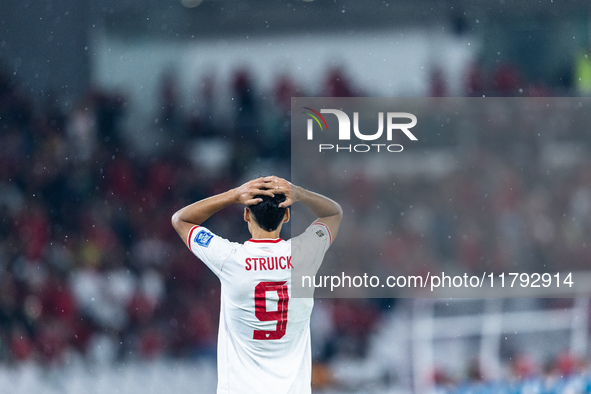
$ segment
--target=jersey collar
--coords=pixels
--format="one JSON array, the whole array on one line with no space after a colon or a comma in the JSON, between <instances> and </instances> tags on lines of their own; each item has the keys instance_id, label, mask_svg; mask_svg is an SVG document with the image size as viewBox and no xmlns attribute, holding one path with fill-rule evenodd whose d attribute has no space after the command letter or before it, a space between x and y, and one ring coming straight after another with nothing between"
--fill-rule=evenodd
<instances>
[{"instance_id":1,"label":"jersey collar","mask_svg":"<svg viewBox=\"0 0 591 394\"><path fill-rule=\"evenodd\" d=\"M252 239L252 238L248 240L248 242L261 243L277 243L282 241L284 240L280 238L272 239Z\"/></svg>"}]
</instances>

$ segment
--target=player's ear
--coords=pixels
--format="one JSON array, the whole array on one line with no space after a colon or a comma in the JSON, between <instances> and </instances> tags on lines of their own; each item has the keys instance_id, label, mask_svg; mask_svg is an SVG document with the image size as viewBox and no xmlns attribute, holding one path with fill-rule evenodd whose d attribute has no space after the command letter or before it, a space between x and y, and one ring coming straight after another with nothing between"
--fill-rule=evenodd
<instances>
[{"instance_id":1,"label":"player's ear","mask_svg":"<svg viewBox=\"0 0 591 394\"><path fill-rule=\"evenodd\" d=\"M285 223L289 222L290 218L290 210L291 209L287 208L284 215L283 222Z\"/></svg>"},{"instance_id":2,"label":"player's ear","mask_svg":"<svg viewBox=\"0 0 591 394\"><path fill-rule=\"evenodd\" d=\"M250 211L246 206L244 209L244 221L246 222L250 222Z\"/></svg>"}]
</instances>

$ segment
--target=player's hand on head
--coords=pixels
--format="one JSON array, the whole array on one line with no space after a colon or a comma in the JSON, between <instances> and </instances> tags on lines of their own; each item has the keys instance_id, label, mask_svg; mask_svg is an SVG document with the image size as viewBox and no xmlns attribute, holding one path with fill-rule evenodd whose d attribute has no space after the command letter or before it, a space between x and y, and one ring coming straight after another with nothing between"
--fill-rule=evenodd
<instances>
[{"instance_id":1,"label":"player's hand on head","mask_svg":"<svg viewBox=\"0 0 591 394\"><path fill-rule=\"evenodd\" d=\"M266 184L268 188L276 194L284 194L286 197L285 201L279 204L279 208L285 208L290 206L296 201L293 197L294 186L288 181L282 178L275 176L265 177Z\"/></svg>"},{"instance_id":2,"label":"player's hand on head","mask_svg":"<svg viewBox=\"0 0 591 394\"><path fill-rule=\"evenodd\" d=\"M245 183L236 189L237 196L238 202L246 206L255 205L263 201L261 198L255 196L266 195L273 197L274 195L273 191L268 187L268 183L265 179L270 177L260 178L254 179Z\"/></svg>"}]
</instances>

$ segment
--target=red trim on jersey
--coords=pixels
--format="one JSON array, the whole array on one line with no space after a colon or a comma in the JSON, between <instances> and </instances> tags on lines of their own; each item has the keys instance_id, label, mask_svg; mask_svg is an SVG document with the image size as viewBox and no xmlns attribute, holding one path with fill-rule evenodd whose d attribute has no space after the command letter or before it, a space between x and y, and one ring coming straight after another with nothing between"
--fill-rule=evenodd
<instances>
[{"instance_id":1,"label":"red trim on jersey","mask_svg":"<svg viewBox=\"0 0 591 394\"><path fill-rule=\"evenodd\" d=\"M261 243L277 243L281 241L283 241L283 239L279 238L275 239L251 239L247 240L250 242Z\"/></svg>"},{"instance_id":2,"label":"red trim on jersey","mask_svg":"<svg viewBox=\"0 0 591 394\"><path fill-rule=\"evenodd\" d=\"M332 244L332 235L328 226L325 224L321 222L314 222L313 225L321 225L325 227L329 235L329 244Z\"/></svg>"},{"instance_id":3,"label":"red trim on jersey","mask_svg":"<svg viewBox=\"0 0 591 394\"><path fill-rule=\"evenodd\" d=\"M188 246L191 251L192 251L191 244L191 240L193 231L197 228L201 226L197 225L194 225L196 226L193 226L188 234L187 243Z\"/></svg>"}]
</instances>

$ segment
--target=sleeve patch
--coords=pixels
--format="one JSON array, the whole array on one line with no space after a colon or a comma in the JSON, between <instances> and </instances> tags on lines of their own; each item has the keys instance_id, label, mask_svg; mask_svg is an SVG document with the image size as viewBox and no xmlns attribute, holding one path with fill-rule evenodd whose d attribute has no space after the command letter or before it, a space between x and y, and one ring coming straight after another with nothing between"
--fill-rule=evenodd
<instances>
[{"instance_id":1,"label":"sleeve patch","mask_svg":"<svg viewBox=\"0 0 591 394\"><path fill-rule=\"evenodd\" d=\"M196 235L194 239L194 242L203 247L208 247L213 237L213 234L205 230L200 230Z\"/></svg>"},{"instance_id":2,"label":"sleeve patch","mask_svg":"<svg viewBox=\"0 0 591 394\"><path fill-rule=\"evenodd\" d=\"M324 237L327 234L323 231L325 230L320 229L316 231L315 234L320 238Z\"/></svg>"}]
</instances>

